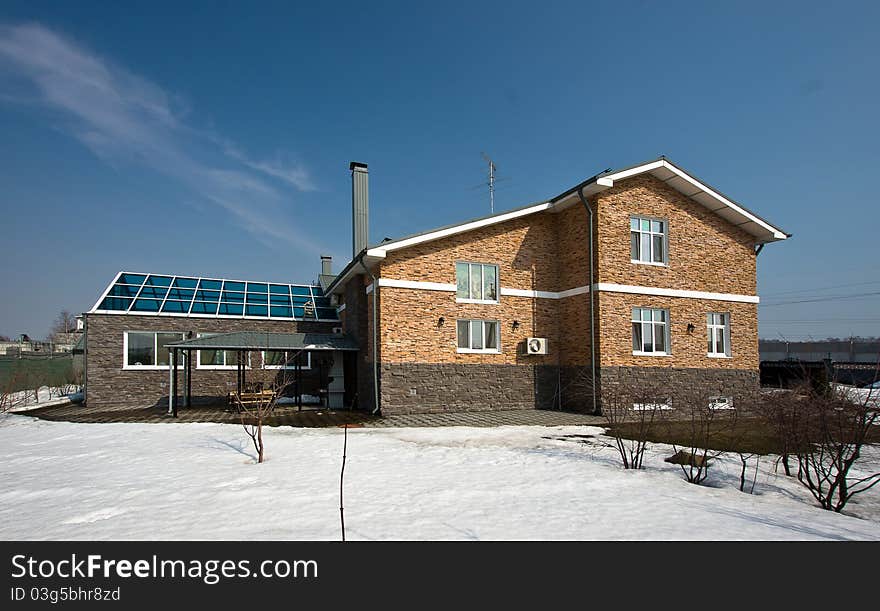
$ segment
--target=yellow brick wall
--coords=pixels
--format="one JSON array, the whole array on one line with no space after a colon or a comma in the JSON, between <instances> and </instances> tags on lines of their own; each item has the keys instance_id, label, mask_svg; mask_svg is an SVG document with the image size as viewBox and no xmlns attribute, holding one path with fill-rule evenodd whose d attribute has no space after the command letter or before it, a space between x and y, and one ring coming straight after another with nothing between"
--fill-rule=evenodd
<instances>
[{"instance_id":1,"label":"yellow brick wall","mask_svg":"<svg viewBox=\"0 0 880 611\"><path fill-rule=\"evenodd\" d=\"M385 278L455 284L455 261L499 264L499 287L546 291L563 290L558 286L559 268L555 245L558 238L556 216L548 213L537 213L495 225L390 252L381 264L381 277Z\"/></svg>"},{"instance_id":2,"label":"yellow brick wall","mask_svg":"<svg viewBox=\"0 0 880 611\"><path fill-rule=\"evenodd\" d=\"M600 366L681 367L692 368L758 370L757 304L625 294L600 291L598 312L600 321L599 342L601 349ZM631 319L633 307L664 308L669 310L671 356L637 356L632 354L632 330ZM707 337L706 316L708 312L726 312L730 314L731 358L716 358L707 356ZM686 331L689 322L696 327L691 334Z\"/></svg>"},{"instance_id":3,"label":"yellow brick wall","mask_svg":"<svg viewBox=\"0 0 880 611\"><path fill-rule=\"evenodd\" d=\"M595 200L598 225L597 282L646 286L711 292L755 295L756 289L756 260L753 237L716 214L650 175L642 175L618 182L613 188L599 194ZM668 222L668 267L632 263L630 248L630 215L642 215L662 218Z\"/></svg>"},{"instance_id":4,"label":"yellow brick wall","mask_svg":"<svg viewBox=\"0 0 880 611\"><path fill-rule=\"evenodd\" d=\"M559 350L557 300L502 296L499 304L478 304L456 303L455 292L417 290L392 287L381 287L379 301L381 305L380 329L381 335L380 351L383 363L463 363L522 364L530 365L557 364ZM498 320L500 324L501 354L456 353L456 319ZM523 340L530 336L548 337L549 354L545 356L522 356L518 351ZM443 326L437 325L440 317L445 318ZM517 329L513 330L513 320L520 323Z\"/></svg>"}]
</instances>

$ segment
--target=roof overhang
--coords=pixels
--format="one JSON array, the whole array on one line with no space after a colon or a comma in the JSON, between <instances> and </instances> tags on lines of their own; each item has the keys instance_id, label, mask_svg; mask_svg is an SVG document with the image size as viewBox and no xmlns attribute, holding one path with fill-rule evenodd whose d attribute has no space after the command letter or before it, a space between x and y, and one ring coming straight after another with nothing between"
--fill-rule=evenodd
<instances>
[{"instance_id":1,"label":"roof overhang","mask_svg":"<svg viewBox=\"0 0 880 611\"><path fill-rule=\"evenodd\" d=\"M166 347L185 350L203 349L216 350L251 350L288 351L298 350L321 351L354 351L358 350L357 342L353 337L343 334L309 333L271 333L251 331L244 331L206 336L170 344Z\"/></svg>"},{"instance_id":2,"label":"roof overhang","mask_svg":"<svg viewBox=\"0 0 880 611\"><path fill-rule=\"evenodd\" d=\"M649 174L702 205L727 221L754 236L757 245L787 239L790 235L698 179L664 158L656 160L630 167L622 170L604 173L571 190L565 192L553 200L554 209L559 211L579 201L578 191L582 190L585 197L597 194L614 187L616 183L641 174Z\"/></svg>"},{"instance_id":3,"label":"roof overhang","mask_svg":"<svg viewBox=\"0 0 880 611\"><path fill-rule=\"evenodd\" d=\"M675 165L666 158L660 158L655 160L614 171L603 172L562 193L551 200L437 229L395 240L387 241L364 250L345 267L324 292L329 293L339 293L351 277L365 272L364 267L371 269L390 252L544 211L559 212L579 202L579 191L586 197L598 194L615 186L619 182L635 176L648 173L753 236L757 245L786 239L792 235L785 232L707 184Z\"/></svg>"}]
</instances>

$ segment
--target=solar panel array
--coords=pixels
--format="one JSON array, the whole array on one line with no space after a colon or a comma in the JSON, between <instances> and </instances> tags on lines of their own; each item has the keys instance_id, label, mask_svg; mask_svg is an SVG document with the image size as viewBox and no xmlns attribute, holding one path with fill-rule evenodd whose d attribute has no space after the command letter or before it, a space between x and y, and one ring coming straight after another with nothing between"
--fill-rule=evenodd
<instances>
[{"instance_id":1,"label":"solar panel array","mask_svg":"<svg viewBox=\"0 0 880 611\"><path fill-rule=\"evenodd\" d=\"M299 320L338 320L337 312L319 286L242 281L221 279L130 273L124 272L119 274L92 312L181 315Z\"/></svg>"}]
</instances>

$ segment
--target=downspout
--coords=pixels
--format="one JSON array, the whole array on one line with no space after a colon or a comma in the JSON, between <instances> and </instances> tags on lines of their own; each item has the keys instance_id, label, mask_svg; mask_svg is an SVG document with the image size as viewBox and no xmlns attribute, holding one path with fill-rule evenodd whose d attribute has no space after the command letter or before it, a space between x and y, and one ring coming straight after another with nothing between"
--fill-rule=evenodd
<instances>
[{"instance_id":1,"label":"downspout","mask_svg":"<svg viewBox=\"0 0 880 611\"><path fill-rule=\"evenodd\" d=\"M372 280L373 293L372 304L372 342L373 364L373 384L374 402L375 408L371 413L374 415L378 413L380 409L378 383L378 363L377 340L377 306L379 286L377 279L365 264L362 257L359 262Z\"/></svg>"},{"instance_id":2,"label":"downspout","mask_svg":"<svg viewBox=\"0 0 880 611\"><path fill-rule=\"evenodd\" d=\"M595 322L594 283L594 248L593 225L593 211L583 194L583 185L577 191L579 198L588 214L589 224L589 285L590 321L591 367L591 382L593 413L599 415L601 411L597 403L596 378Z\"/></svg>"}]
</instances>

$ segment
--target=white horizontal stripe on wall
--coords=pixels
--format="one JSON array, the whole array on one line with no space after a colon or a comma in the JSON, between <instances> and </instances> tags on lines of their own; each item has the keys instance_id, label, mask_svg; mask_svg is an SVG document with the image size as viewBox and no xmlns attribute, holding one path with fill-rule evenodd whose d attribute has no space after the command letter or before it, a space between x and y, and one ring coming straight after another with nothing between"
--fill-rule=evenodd
<instances>
[{"instance_id":1,"label":"white horizontal stripe on wall","mask_svg":"<svg viewBox=\"0 0 880 611\"><path fill-rule=\"evenodd\" d=\"M733 302L752 303L759 304L759 297L755 295L750 295L719 293L651 287L626 285L611 283L598 283L593 286L598 291L671 297L714 300Z\"/></svg>"},{"instance_id":2,"label":"white horizontal stripe on wall","mask_svg":"<svg viewBox=\"0 0 880 611\"><path fill-rule=\"evenodd\" d=\"M553 299L559 299L589 292L587 285L560 292L538 291L501 287L500 296L506 296ZM380 287L388 287L451 292L456 292L456 284L439 283L420 281L412 281L384 278L379 278L378 282ZM372 292L373 288L371 283L366 289L367 294Z\"/></svg>"}]
</instances>

